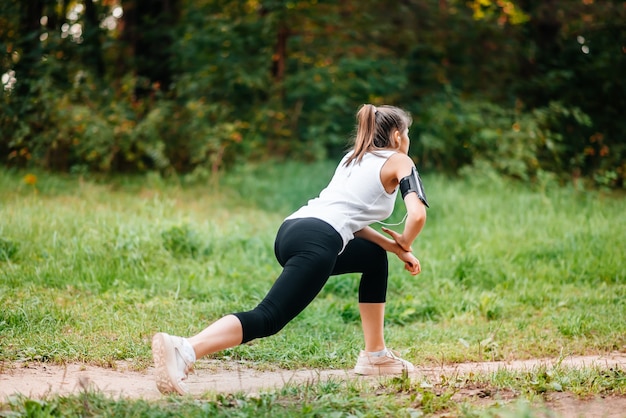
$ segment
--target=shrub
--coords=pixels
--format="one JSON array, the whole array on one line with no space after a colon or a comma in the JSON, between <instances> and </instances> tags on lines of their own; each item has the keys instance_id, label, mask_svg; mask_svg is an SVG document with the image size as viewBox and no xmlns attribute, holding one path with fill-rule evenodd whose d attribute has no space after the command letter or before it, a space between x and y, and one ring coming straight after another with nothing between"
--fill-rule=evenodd
<instances>
[{"instance_id":1,"label":"shrub","mask_svg":"<svg viewBox=\"0 0 626 418\"><path fill-rule=\"evenodd\" d=\"M583 129L591 125L590 118L577 108L567 108L555 102L546 107L530 111L503 108L484 101L462 99L452 93L435 101L417 117L415 127L419 140L414 148L421 165L442 171L455 174L468 167L491 169L503 175L526 181L534 181L545 172L552 172L564 179L575 174L577 167L577 158L584 150L571 149L571 141L565 141L563 132Z\"/></svg>"}]
</instances>

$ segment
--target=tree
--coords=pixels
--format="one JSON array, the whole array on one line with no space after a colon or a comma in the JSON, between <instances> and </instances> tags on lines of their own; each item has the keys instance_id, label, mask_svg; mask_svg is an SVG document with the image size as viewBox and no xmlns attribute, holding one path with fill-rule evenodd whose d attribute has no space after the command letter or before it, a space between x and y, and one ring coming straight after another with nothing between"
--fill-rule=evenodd
<instances>
[{"instance_id":1,"label":"tree","mask_svg":"<svg viewBox=\"0 0 626 418\"><path fill-rule=\"evenodd\" d=\"M217 170L222 164L236 160L286 156L313 159L341 154L354 124L354 110L363 103L393 103L407 108L415 115L414 136L426 135L415 147L430 147L435 151L454 149L458 165L472 164L474 152L494 159L496 155L485 151L486 144L505 147L508 139L523 140L522 119L557 145L535 144L536 158L561 173L578 171L597 182L614 186L626 179L625 146L621 140L626 131L620 116L625 104L624 10L619 1L573 0L568 2L525 0L400 0L391 3L370 0L48 0L0 2L0 34L3 96L0 105L0 152L10 164L33 164L60 170L157 170L168 171ZM432 108L454 119L458 130L441 129L435 141L433 123L438 120ZM532 164L534 159L513 149L507 158L514 166L519 155ZM466 139L471 137L478 142L467 146ZM481 124L498 128L481 130Z\"/></svg>"},{"instance_id":2,"label":"tree","mask_svg":"<svg viewBox=\"0 0 626 418\"><path fill-rule=\"evenodd\" d=\"M133 72L139 78L145 81L147 85L143 87L141 94L146 94L153 88L169 90L173 79L173 71L172 67L173 55L172 47L180 13L180 0L123 0L122 4L124 12L121 28L120 43L122 53L118 57L118 75Z\"/></svg>"},{"instance_id":3,"label":"tree","mask_svg":"<svg viewBox=\"0 0 626 418\"><path fill-rule=\"evenodd\" d=\"M578 107L592 119L593 125L586 129L574 129L571 118L558 127L564 138L561 145L564 168L576 175L593 175L602 183L623 184L626 173L626 167L623 163L626 147L623 141L626 126L623 122L623 110L626 106L626 51L624 44L626 37L626 11L621 2L584 0L567 2L523 0L519 3L532 19L524 27L523 37L528 41L526 49L520 50L521 71L514 90L529 108L544 106L553 101L557 101L568 107Z\"/></svg>"}]
</instances>

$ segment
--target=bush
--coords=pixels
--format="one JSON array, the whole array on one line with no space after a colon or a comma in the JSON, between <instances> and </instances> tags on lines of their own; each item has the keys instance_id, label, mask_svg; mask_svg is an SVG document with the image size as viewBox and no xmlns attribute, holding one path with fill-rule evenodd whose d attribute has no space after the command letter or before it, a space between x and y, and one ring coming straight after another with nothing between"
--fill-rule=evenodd
<instances>
[{"instance_id":1,"label":"bush","mask_svg":"<svg viewBox=\"0 0 626 418\"><path fill-rule=\"evenodd\" d=\"M563 181L579 176L586 165L585 159L590 150L585 146L575 146L581 141L573 141L567 135L584 137L592 123L589 117L577 108L568 108L557 102L550 103L547 107L528 111L512 108L505 108L483 101L462 99L453 93L433 99L417 118L413 128L419 139L413 148L421 166L455 174L468 167L479 167L488 168L500 174L525 181L535 181L546 173L552 173ZM596 171L595 176L598 185L597 175L604 171ZM614 167L615 172L621 168Z\"/></svg>"},{"instance_id":2,"label":"bush","mask_svg":"<svg viewBox=\"0 0 626 418\"><path fill-rule=\"evenodd\" d=\"M10 136L0 138L0 151L6 151L8 165L18 166L37 166L56 171L89 172L115 172L122 171L141 172L151 170L166 172L189 172L200 166L216 172L227 161L235 160L232 151L241 141L241 123L230 118L228 107L218 103L208 104L202 100L187 97L177 101L155 89L152 95L140 100L133 93L144 81L133 77L124 78L115 95L112 88L96 86L89 74L81 72L78 83L65 91L55 87L50 77L45 77L30 84L32 98L20 98L4 93L2 107L8 111L0 115L0 120L8 129L2 131ZM18 118L10 115L26 114Z\"/></svg>"}]
</instances>

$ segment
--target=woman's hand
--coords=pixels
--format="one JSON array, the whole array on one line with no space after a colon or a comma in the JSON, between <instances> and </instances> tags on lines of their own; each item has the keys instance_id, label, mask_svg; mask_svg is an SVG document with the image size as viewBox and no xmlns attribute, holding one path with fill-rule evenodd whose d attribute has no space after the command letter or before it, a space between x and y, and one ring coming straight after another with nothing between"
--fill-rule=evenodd
<instances>
[{"instance_id":1,"label":"woman's hand","mask_svg":"<svg viewBox=\"0 0 626 418\"><path fill-rule=\"evenodd\" d=\"M386 237L377 231L370 227L365 227L355 233L355 236L368 240L380 246L386 251L396 254L399 259L405 263L405 269L413 275L418 275L421 271L421 267L419 261L412 253L410 247L406 249L398 242L398 238L402 242L401 235L396 232L386 228L382 228L386 233L390 235L392 239Z\"/></svg>"},{"instance_id":2,"label":"woman's hand","mask_svg":"<svg viewBox=\"0 0 626 418\"><path fill-rule=\"evenodd\" d=\"M421 271L421 266L419 260L410 252L403 252L397 254L398 258L405 263L405 269L413 275L418 275Z\"/></svg>"},{"instance_id":3,"label":"woman's hand","mask_svg":"<svg viewBox=\"0 0 626 418\"><path fill-rule=\"evenodd\" d=\"M382 231L386 233L391 236L391 237L398 245L401 249L407 252L412 252L411 243L407 243L402 234L397 233L397 232L392 230L385 227L381 227Z\"/></svg>"}]
</instances>

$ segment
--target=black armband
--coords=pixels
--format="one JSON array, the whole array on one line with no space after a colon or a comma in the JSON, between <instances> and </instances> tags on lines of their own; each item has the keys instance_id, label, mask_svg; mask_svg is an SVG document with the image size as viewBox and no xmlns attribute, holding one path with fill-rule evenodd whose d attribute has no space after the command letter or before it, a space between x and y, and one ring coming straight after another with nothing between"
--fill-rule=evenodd
<instances>
[{"instance_id":1,"label":"black armband","mask_svg":"<svg viewBox=\"0 0 626 418\"><path fill-rule=\"evenodd\" d=\"M412 192L416 193L420 201L427 207L429 207L420 177L414 166L410 175L407 176L401 179L399 185L402 198L404 199L406 195Z\"/></svg>"}]
</instances>

